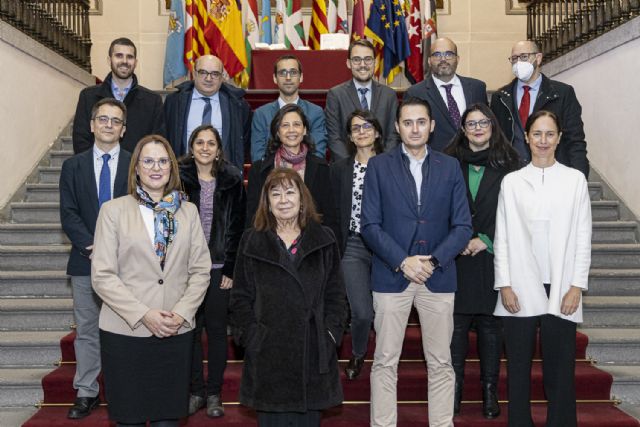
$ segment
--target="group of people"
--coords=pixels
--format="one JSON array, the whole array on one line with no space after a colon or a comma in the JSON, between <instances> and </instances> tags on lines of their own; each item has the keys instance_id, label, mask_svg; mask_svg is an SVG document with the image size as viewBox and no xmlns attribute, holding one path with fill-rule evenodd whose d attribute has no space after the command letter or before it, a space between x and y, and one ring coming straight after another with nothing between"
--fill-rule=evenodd
<instances>
[{"instance_id":1,"label":"group of people","mask_svg":"<svg viewBox=\"0 0 640 427\"><path fill-rule=\"evenodd\" d=\"M343 372L348 381L361 377L373 325L375 345L371 375L371 426L397 425L397 368L412 306L418 313L428 376L429 426L453 426L453 416L461 412L469 329L476 328L485 418L500 416L497 391L503 342L506 350L510 426L532 426L529 392L530 371L538 325L540 329L549 426L576 426L574 372L576 323L581 321L581 292L586 289L590 259L591 217L586 178L589 169L578 101L572 87L549 79L540 72L542 55L533 41L517 42L508 58L516 78L493 95L489 106L484 82L455 74L459 58L456 45L446 37L433 42L429 56L430 76L408 89L400 105L395 91L374 81L375 51L365 39L351 43L346 63L354 78L329 90L324 109L299 97L303 66L294 55L284 55L273 65L280 98L251 112L243 91L223 81L224 67L216 56L201 56L195 63L193 80L182 84L165 99L138 84L134 72L137 59L136 45L124 37L111 42L108 59L112 70L102 84L81 91L73 128L74 156L64 162L60 180L61 225L73 245L66 272L71 276L74 302L77 398L67 417L84 419L100 402L97 376L102 370L110 418L120 426L178 426L179 419L205 408L209 417L223 417L222 386L228 351L227 330L245 350L239 402L256 410L260 426L319 426L323 410L341 403L343 396L336 350L346 330L350 332L352 354ZM244 186L245 154L253 161ZM207 336L205 377L203 329Z\"/></svg>"}]
</instances>

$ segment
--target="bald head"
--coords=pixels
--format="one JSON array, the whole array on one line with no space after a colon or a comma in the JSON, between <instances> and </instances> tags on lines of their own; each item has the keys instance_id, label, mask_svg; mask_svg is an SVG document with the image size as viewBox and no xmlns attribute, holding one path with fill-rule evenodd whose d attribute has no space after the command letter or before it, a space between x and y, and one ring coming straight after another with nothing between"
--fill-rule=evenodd
<instances>
[{"instance_id":1,"label":"bald head","mask_svg":"<svg viewBox=\"0 0 640 427\"><path fill-rule=\"evenodd\" d=\"M430 52L432 53L436 51L449 50L457 54L457 47L455 43L449 38L444 37L436 39L432 44Z\"/></svg>"},{"instance_id":2,"label":"bald head","mask_svg":"<svg viewBox=\"0 0 640 427\"><path fill-rule=\"evenodd\" d=\"M222 76L224 69L222 61L214 55L205 55L200 57L196 60L194 69L195 73L195 87L199 93L205 96L211 96L218 92L222 84L223 80Z\"/></svg>"},{"instance_id":3,"label":"bald head","mask_svg":"<svg viewBox=\"0 0 640 427\"><path fill-rule=\"evenodd\" d=\"M540 53L540 50L535 42L530 40L522 40L517 42L516 42L512 48L512 55L517 55L518 53L513 52L530 53Z\"/></svg>"},{"instance_id":4,"label":"bald head","mask_svg":"<svg viewBox=\"0 0 640 427\"><path fill-rule=\"evenodd\" d=\"M445 82L449 82L455 75L458 63L457 47L451 39L447 38L438 38L431 46L430 55L428 60L431 72L434 77Z\"/></svg>"}]
</instances>

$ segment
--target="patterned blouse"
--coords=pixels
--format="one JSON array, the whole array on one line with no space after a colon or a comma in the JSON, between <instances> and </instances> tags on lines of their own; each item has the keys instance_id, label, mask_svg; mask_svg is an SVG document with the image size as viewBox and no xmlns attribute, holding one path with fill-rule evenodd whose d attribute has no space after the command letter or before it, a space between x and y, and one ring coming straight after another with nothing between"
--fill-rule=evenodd
<instances>
[{"instance_id":1,"label":"patterned blouse","mask_svg":"<svg viewBox=\"0 0 640 427\"><path fill-rule=\"evenodd\" d=\"M367 168L367 164L363 164L356 160L354 163L352 185L352 199L351 216L349 230L355 232L359 233L360 231L361 210L362 206L362 199L364 180Z\"/></svg>"},{"instance_id":2,"label":"patterned blouse","mask_svg":"<svg viewBox=\"0 0 640 427\"><path fill-rule=\"evenodd\" d=\"M208 244L209 243L213 216L213 204L214 198L213 198L216 186L216 180L214 179L210 181L199 180L201 188L200 197L200 216L202 227Z\"/></svg>"}]
</instances>

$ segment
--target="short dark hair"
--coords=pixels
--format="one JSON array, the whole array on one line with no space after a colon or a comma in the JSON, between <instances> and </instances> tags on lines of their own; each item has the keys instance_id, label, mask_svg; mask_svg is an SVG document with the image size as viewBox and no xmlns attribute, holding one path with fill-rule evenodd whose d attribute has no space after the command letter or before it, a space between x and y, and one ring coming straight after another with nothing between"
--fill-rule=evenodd
<instances>
[{"instance_id":1,"label":"short dark hair","mask_svg":"<svg viewBox=\"0 0 640 427\"><path fill-rule=\"evenodd\" d=\"M101 106L106 105L110 105L120 109L123 114L123 125L126 125L127 109L124 103L114 98L103 98L94 104L91 110L91 120L95 119L97 112Z\"/></svg>"},{"instance_id":2,"label":"short dark hair","mask_svg":"<svg viewBox=\"0 0 640 427\"><path fill-rule=\"evenodd\" d=\"M379 136L374 141L374 150L377 155L384 151L384 144L383 146L384 137L382 127L376 117L368 110L358 110L353 111L348 117L346 124L346 130L348 138L347 151L352 155L357 152L357 147L350 137L352 132L351 127L353 118L357 117L373 125L374 129L377 131Z\"/></svg>"},{"instance_id":3,"label":"short dark hair","mask_svg":"<svg viewBox=\"0 0 640 427\"><path fill-rule=\"evenodd\" d=\"M399 119L401 114L402 109L408 106L417 105L425 107L427 111L429 119L432 120L432 112L430 104L425 100L421 98L415 97L408 97L401 102L397 109L396 114L396 122L399 123Z\"/></svg>"},{"instance_id":4,"label":"short dark hair","mask_svg":"<svg viewBox=\"0 0 640 427\"><path fill-rule=\"evenodd\" d=\"M182 188L179 172L178 164L172 148L168 140L161 135L153 134L144 137L138 142L131 156L128 174L128 194L132 195L136 200L140 200L137 192L138 178L136 169L141 156L141 152L144 146L150 143L161 144L166 150L171 163L169 180L164 189L163 196L168 194L175 190L181 190Z\"/></svg>"},{"instance_id":5,"label":"short dark hair","mask_svg":"<svg viewBox=\"0 0 640 427\"><path fill-rule=\"evenodd\" d=\"M489 140L488 155L488 162L491 167L498 170L513 171L517 169L520 165L520 159L518 153L510 144L499 125L496 117L492 110L484 103L475 103L468 107L461 117L461 127L457 130L456 134L449 144L442 152L458 159L459 161L463 159L465 151L470 149L469 145L469 141L464 131L464 125L469 114L475 111L480 112L490 120L491 126L491 136Z\"/></svg>"},{"instance_id":6,"label":"short dark hair","mask_svg":"<svg viewBox=\"0 0 640 427\"><path fill-rule=\"evenodd\" d=\"M279 63L282 61L287 60L294 60L297 62L298 70L301 74L303 73L301 61L295 56L290 54L286 54L288 55L283 55L278 58L274 64L273 72L274 76L275 76L278 70L277 68Z\"/></svg>"},{"instance_id":7,"label":"short dark hair","mask_svg":"<svg viewBox=\"0 0 640 427\"><path fill-rule=\"evenodd\" d=\"M109 46L108 55L110 58L112 54L115 46L118 45L129 46L133 48L134 52L134 57L137 57L137 49L133 41L128 38L124 37L114 39Z\"/></svg>"},{"instance_id":8,"label":"short dark hair","mask_svg":"<svg viewBox=\"0 0 640 427\"><path fill-rule=\"evenodd\" d=\"M557 128L557 132L562 132L562 128L558 116L554 113L550 111L546 110L539 110L531 115L527 120L525 128L525 134L528 134L535 121L542 117L547 117L551 118L554 122Z\"/></svg>"},{"instance_id":9,"label":"short dark hair","mask_svg":"<svg viewBox=\"0 0 640 427\"><path fill-rule=\"evenodd\" d=\"M371 49L375 57L375 50L374 46L369 40L365 39L358 39L360 40L355 40L351 42L348 48L348 58L351 58L351 54L354 47L356 46L360 46Z\"/></svg>"},{"instance_id":10,"label":"short dark hair","mask_svg":"<svg viewBox=\"0 0 640 427\"><path fill-rule=\"evenodd\" d=\"M294 112L298 114L307 132L301 143L307 146L310 153L315 152L315 144L310 135L310 128L309 123L302 109L296 104L288 104L281 108L280 108L272 120L270 127L270 138L268 142L268 153L271 154L275 153L282 144L279 138L278 132L281 123L285 115L289 113Z\"/></svg>"},{"instance_id":11,"label":"short dark hair","mask_svg":"<svg viewBox=\"0 0 640 427\"><path fill-rule=\"evenodd\" d=\"M268 175L262 188L258 206L254 220L254 228L259 231L275 231L277 226L277 221L270 208L268 193L272 189L280 185L285 186L296 186L300 194L300 212L297 220L301 231L312 221L320 223L320 216L317 212L313 198L311 194L300 175L295 170L288 168L275 168Z\"/></svg>"},{"instance_id":12,"label":"short dark hair","mask_svg":"<svg viewBox=\"0 0 640 427\"><path fill-rule=\"evenodd\" d=\"M216 128L209 124L205 124L197 127L193 130L189 138L188 145L190 153L187 153L180 161L181 163L185 163L184 158L193 159L193 146L200 133L206 131L211 131L213 134L217 144L217 157L212 164L211 173L213 177L217 177L217 171L219 171L224 162L224 154L221 136Z\"/></svg>"}]
</instances>

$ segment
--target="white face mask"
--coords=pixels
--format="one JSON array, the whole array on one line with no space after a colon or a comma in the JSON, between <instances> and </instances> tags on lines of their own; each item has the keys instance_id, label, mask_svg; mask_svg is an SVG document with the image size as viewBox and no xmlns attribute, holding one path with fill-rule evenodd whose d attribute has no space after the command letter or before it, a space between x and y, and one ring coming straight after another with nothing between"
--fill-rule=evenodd
<instances>
[{"instance_id":1,"label":"white face mask","mask_svg":"<svg viewBox=\"0 0 640 427\"><path fill-rule=\"evenodd\" d=\"M515 77L519 79L520 81L525 82L529 81L534 72L534 65L527 61L518 61L512 65L512 71Z\"/></svg>"}]
</instances>

